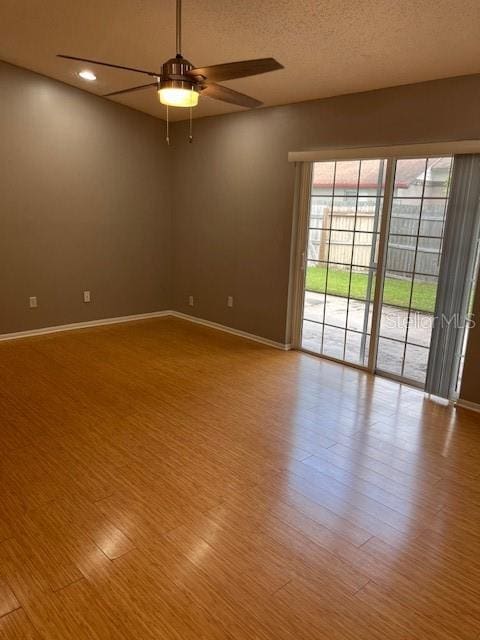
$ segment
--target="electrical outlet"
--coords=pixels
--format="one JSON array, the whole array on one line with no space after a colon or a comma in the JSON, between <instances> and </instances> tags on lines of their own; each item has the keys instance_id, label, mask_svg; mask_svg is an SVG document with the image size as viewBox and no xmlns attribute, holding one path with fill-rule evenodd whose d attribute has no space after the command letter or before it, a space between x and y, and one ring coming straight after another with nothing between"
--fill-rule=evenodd
<instances>
[{"instance_id":1,"label":"electrical outlet","mask_svg":"<svg viewBox=\"0 0 480 640\"><path fill-rule=\"evenodd\" d=\"M227 307L233 308L233 296L228 296L227 299Z\"/></svg>"},{"instance_id":2,"label":"electrical outlet","mask_svg":"<svg viewBox=\"0 0 480 640\"><path fill-rule=\"evenodd\" d=\"M83 299L84 303L89 303L91 302L91 298L90 291L87 291L87 290L83 292Z\"/></svg>"},{"instance_id":3,"label":"electrical outlet","mask_svg":"<svg viewBox=\"0 0 480 640\"><path fill-rule=\"evenodd\" d=\"M191 294L188 299L188 305L192 307L194 306L194 298Z\"/></svg>"},{"instance_id":4,"label":"electrical outlet","mask_svg":"<svg viewBox=\"0 0 480 640\"><path fill-rule=\"evenodd\" d=\"M38 305L36 296L30 296L29 299L29 304L30 308L37 308Z\"/></svg>"}]
</instances>

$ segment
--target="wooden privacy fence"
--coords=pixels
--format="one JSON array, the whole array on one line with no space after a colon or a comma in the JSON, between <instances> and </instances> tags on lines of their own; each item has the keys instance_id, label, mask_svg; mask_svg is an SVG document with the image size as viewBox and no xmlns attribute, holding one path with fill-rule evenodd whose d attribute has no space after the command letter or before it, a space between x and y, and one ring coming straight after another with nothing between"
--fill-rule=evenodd
<instances>
[{"instance_id":1,"label":"wooden privacy fence","mask_svg":"<svg viewBox=\"0 0 480 640\"><path fill-rule=\"evenodd\" d=\"M328 207L321 207L311 212L311 227L308 254L309 259L330 263L333 268L346 269L352 267L354 271L361 271L377 261L378 237L375 233L375 212L371 208L354 211L347 207L343 208L336 207L333 213ZM441 254L444 218L436 209L432 210L424 206L420 220L417 207L406 204L397 204L392 212L386 265L389 277L406 278L410 279L414 271L422 281L435 281L438 276Z\"/></svg>"}]
</instances>

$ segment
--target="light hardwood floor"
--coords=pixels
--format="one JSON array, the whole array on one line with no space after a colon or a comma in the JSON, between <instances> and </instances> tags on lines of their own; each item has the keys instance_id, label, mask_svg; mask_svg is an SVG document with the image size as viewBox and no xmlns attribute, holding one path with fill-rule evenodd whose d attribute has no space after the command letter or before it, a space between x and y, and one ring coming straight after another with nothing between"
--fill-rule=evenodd
<instances>
[{"instance_id":1,"label":"light hardwood floor","mask_svg":"<svg viewBox=\"0 0 480 640\"><path fill-rule=\"evenodd\" d=\"M1 485L0 490L0 637L11 639L77 640L114 639L239 640L404 639L474 640L480 637L480 415L430 402L417 390L300 353L285 353L179 320L167 318L1 343L0 348Z\"/></svg>"}]
</instances>

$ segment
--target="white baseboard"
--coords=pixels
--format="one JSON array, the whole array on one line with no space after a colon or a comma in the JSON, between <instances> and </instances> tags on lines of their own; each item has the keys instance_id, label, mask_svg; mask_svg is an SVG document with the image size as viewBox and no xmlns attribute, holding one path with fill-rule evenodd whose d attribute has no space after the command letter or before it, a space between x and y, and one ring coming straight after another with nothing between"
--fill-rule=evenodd
<instances>
[{"instance_id":1,"label":"white baseboard","mask_svg":"<svg viewBox=\"0 0 480 640\"><path fill-rule=\"evenodd\" d=\"M461 399L460 398L456 400L456 406L463 408L469 409L476 412L480 412L480 404Z\"/></svg>"},{"instance_id":2,"label":"white baseboard","mask_svg":"<svg viewBox=\"0 0 480 640\"><path fill-rule=\"evenodd\" d=\"M286 351L291 349L292 345L278 342L239 330L214 322L179 312L171 310L170 315L182 319L230 334L245 338L256 342L282 350Z\"/></svg>"},{"instance_id":3,"label":"white baseboard","mask_svg":"<svg viewBox=\"0 0 480 640\"><path fill-rule=\"evenodd\" d=\"M67 331L99 326L122 323L166 316L171 315L171 310L164 310L155 312L110 318L106 318L82 322L70 323L71 324L53 326L12 333L0 334L0 341L10 340L31 337L48 334Z\"/></svg>"},{"instance_id":4,"label":"white baseboard","mask_svg":"<svg viewBox=\"0 0 480 640\"><path fill-rule=\"evenodd\" d=\"M96 320L46 327L18 332L4 334L0 334L0 341L12 340L81 329L105 325L116 324L161 317L172 316L244 338L285 351L290 349L291 345L277 342L239 330L230 327L175 311L168 310L110 318L105 318Z\"/></svg>"}]
</instances>

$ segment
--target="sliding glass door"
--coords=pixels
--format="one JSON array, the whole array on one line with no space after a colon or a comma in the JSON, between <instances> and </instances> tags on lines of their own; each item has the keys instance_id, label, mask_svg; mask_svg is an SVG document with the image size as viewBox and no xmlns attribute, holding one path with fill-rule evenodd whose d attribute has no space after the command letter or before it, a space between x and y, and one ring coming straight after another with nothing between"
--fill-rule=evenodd
<instances>
[{"instance_id":1,"label":"sliding glass door","mask_svg":"<svg viewBox=\"0 0 480 640\"><path fill-rule=\"evenodd\" d=\"M429 356L433 334L439 342L439 316L448 308L450 318L466 315L459 304L454 314L443 298L450 282L458 282L458 273L465 273L472 280L473 266L459 271L463 256L470 253L468 241L455 239L453 229L445 236L445 231L454 225L457 218L461 219L466 206L460 196L466 189L470 195L470 212L464 220L470 220L472 251L475 247L474 219L477 188L480 195L480 170L477 185L474 177L477 165L467 162L464 170L458 162L455 174L453 156L326 161L308 164L302 193L306 206L301 215L303 232L299 246L304 248L299 265L301 272L301 297L297 295L296 344L306 351L351 364L418 386L432 388L444 365ZM450 239L449 259L444 261L445 237ZM437 301L439 277L444 295Z\"/></svg>"}]
</instances>

